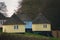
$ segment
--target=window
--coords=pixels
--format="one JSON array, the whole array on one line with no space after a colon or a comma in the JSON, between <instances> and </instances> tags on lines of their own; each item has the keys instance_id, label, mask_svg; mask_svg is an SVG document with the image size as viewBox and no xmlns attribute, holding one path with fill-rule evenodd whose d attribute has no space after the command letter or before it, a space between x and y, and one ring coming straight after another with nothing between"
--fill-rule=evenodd
<instances>
[{"instance_id":1,"label":"window","mask_svg":"<svg viewBox=\"0 0 60 40\"><path fill-rule=\"evenodd\" d=\"M43 28L47 28L47 24L43 24Z\"/></svg>"},{"instance_id":2,"label":"window","mask_svg":"<svg viewBox=\"0 0 60 40\"><path fill-rule=\"evenodd\" d=\"M14 29L18 29L18 25L14 25Z\"/></svg>"}]
</instances>

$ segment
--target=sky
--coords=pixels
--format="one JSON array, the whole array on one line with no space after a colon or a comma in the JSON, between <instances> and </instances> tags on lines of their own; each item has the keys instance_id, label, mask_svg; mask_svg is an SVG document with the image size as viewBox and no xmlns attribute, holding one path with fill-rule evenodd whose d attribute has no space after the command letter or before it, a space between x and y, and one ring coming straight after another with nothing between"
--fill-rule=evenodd
<instances>
[{"instance_id":1,"label":"sky","mask_svg":"<svg viewBox=\"0 0 60 40\"><path fill-rule=\"evenodd\" d=\"M18 5L18 3L19 1L22 2L22 0L0 0L0 2L5 2L6 6L7 6L7 10L8 10L6 14L8 15L5 17L10 17L14 14L12 13L16 13L15 12L18 8L19 3Z\"/></svg>"}]
</instances>

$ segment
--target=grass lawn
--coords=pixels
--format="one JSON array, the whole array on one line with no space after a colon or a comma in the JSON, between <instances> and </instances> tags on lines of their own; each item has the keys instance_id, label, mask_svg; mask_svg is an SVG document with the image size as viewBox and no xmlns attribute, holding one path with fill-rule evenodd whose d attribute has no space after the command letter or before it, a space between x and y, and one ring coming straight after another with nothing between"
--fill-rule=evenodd
<instances>
[{"instance_id":1,"label":"grass lawn","mask_svg":"<svg viewBox=\"0 0 60 40\"><path fill-rule=\"evenodd\" d=\"M49 37L37 34L27 33L25 33L24 36L34 37L39 38L44 38L42 39L46 38L50 40L60 40L60 38Z\"/></svg>"},{"instance_id":2,"label":"grass lawn","mask_svg":"<svg viewBox=\"0 0 60 40\"><path fill-rule=\"evenodd\" d=\"M0 33L0 38L2 36L2 39L4 39L4 38L6 39L5 37L7 37L8 38L8 40L11 39L15 40L15 39L19 39L19 40L28 40L29 39L29 40L60 40L59 38L54 38L54 37L47 37L47 36L38 35L38 34L32 34L33 33L15 34L15 33ZM13 38L14 38L14 39Z\"/></svg>"}]
</instances>

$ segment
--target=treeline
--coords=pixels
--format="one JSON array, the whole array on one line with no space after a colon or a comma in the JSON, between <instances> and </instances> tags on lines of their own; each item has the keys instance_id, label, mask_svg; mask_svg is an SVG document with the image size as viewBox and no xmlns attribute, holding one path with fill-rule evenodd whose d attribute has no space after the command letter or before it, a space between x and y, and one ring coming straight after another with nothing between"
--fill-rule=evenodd
<instances>
[{"instance_id":1,"label":"treeline","mask_svg":"<svg viewBox=\"0 0 60 40\"><path fill-rule=\"evenodd\" d=\"M40 13L42 13L47 19L51 21L51 23L55 26L59 26L60 21L59 23L60 18L59 20L60 15L59 17L60 13L60 0L22 0L24 1L20 4L23 6L19 9L18 10L18 11L16 12L21 13L28 15L29 18L30 16L31 20L32 20L36 18L37 17L39 16L36 16Z\"/></svg>"}]
</instances>

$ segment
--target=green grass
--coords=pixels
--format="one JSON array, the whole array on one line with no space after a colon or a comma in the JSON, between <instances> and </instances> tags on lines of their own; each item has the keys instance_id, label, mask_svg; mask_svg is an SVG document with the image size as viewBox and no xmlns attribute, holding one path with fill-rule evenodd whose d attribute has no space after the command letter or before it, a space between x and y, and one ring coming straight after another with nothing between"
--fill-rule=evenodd
<instances>
[{"instance_id":1,"label":"green grass","mask_svg":"<svg viewBox=\"0 0 60 40\"><path fill-rule=\"evenodd\" d=\"M26 36L32 37L41 38L46 38L52 40L60 40L60 38L49 37L37 34L27 33L23 34Z\"/></svg>"},{"instance_id":2,"label":"green grass","mask_svg":"<svg viewBox=\"0 0 60 40\"><path fill-rule=\"evenodd\" d=\"M43 36L38 34L26 33L22 35L32 37L41 38L45 38L47 36Z\"/></svg>"},{"instance_id":3,"label":"green grass","mask_svg":"<svg viewBox=\"0 0 60 40\"><path fill-rule=\"evenodd\" d=\"M18 37L25 37L36 38L40 39L40 38L44 39L45 38L51 40L60 40L60 38L49 37L37 34L27 33L21 34L9 33L0 33L0 35L3 34L1 35L5 35L9 36L7 35Z\"/></svg>"}]
</instances>

